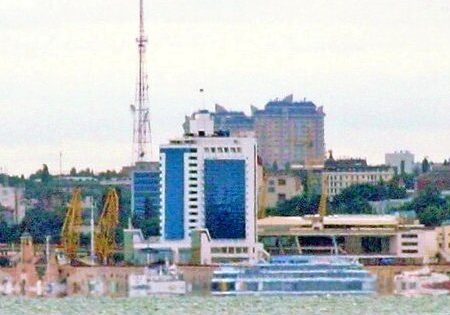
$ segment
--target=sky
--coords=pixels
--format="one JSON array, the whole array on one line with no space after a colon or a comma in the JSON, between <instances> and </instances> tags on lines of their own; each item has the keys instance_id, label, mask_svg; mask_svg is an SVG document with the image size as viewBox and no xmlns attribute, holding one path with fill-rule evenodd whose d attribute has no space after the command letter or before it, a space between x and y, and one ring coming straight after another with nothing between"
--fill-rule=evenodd
<instances>
[{"instance_id":1,"label":"sky","mask_svg":"<svg viewBox=\"0 0 450 315\"><path fill-rule=\"evenodd\" d=\"M154 154L159 144L181 135L184 116L200 108L213 110L215 102L230 109L250 112L250 104L262 108L269 100L293 93L295 99L307 99L325 108L325 145L338 157L366 157L370 163L382 163L386 152L409 149L420 161L425 155L436 162L450 157L450 2L446 0L335 0L225 0L145 0L145 24L149 41L147 55L153 147ZM131 163L132 119L128 106L134 102L137 68L138 0L1 0L0 7L0 170L13 174L30 174L47 163L52 173L58 173L61 151L63 173L74 166L78 169L89 167L95 170L116 169ZM201 87L205 91L203 99L198 93Z\"/></svg>"}]
</instances>

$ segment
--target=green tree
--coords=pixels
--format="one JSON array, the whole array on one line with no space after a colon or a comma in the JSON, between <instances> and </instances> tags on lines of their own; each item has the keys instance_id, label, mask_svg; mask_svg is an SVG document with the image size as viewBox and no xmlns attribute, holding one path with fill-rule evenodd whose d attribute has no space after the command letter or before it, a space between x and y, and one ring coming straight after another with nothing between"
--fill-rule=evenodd
<instances>
[{"instance_id":1,"label":"green tree","mask_svg":"<svg viewBox=\"0 0 450 315\"><path fill-rule=\"evenodd\" d=\"M304 193L291 199L279 203L273 208L268 208L265 213L269 216L300 216L308 214L317 214L320 199L320 195L313 195Z\"/></svg>"},{"instance_id":2,"label":"green tree","mask_svg":"<svg viewBox=\"0 0 450 315\"><path fill-rule=\"evenodd\" d=\"M23 220L21 223L21 232L29 232L33 238L33 241L37 243L44 243L47 235L51 236L53 242L58 242L59 240L63 223L63 218L54 212L47 211L39 208L35 208L27 211Z\"/></svg>"},{"instance_id":3,"label":"green tree","mask_svg":"<svg viewBox=\"0 0 450 315\"><path fill-rule=\"evenodd\" d=\"M418 217L419 221L423 224L427 226L431 226L433 227L441 225L442 222L450 219L450 209L446 207L441 207L435 206L431 205L433 206L428 206L428 207L419 212Z\"/></svg>"}]
</instances>

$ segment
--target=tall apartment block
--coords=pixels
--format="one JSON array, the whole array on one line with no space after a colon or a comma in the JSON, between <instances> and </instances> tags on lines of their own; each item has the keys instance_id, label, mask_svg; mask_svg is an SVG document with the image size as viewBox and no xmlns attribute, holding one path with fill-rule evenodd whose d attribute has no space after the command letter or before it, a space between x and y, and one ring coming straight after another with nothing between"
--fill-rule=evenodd
<instances>
[{"instance_id":1,"label":"tall apartment block","mask_svg":"<svg viewBox=\"0 0 450 315\"><path fill-rule=\"evenodd\" d=\"M252 106L252 116L247 116L244 112L236 111L230 111L217 104L213 114L215 131L227 131L233 136L237 136L253 134L257 137L258 153L265 167L271 167L276 165L278 169L285 169L287 165L305 164L306 160L314 164L323 164L325 152L324 131L324 119L325 115L322 107L317 107L314 103L307 101L293 101L294 96L290 95L281 100L276 99L267 103L262 111Z\"/></svg>"},{"instance_id":2,"label":"tall apartment block","mask_svg":"<svg viewBox=\"0 0 450 315\"><path fill-rule=\"evenodd\" d=\"M171 252L173 262L190 262L195 255L194 240L199 231L206 240L201 247L202 263L243 262L256 262L263 245L256 243L257 182L256 178L257 156L257 147L255 137L231 137L225 132L215 132L213 118L210 113L202 111L194 114L187 122L188 133L184 136L160 147L161 196L161 236L159 242L135 241L134 249Z\"/></svg>"},{"instance_id":3,"label":"tall apartment block","mask_svg":"<svg viewBox=\"0 0 450 315\"><path fill-rule=\"evenodd\" d=\"M253 112L255 124L254 127L258 143L259 152L265 166L271 166L276 164L278 168L283 169L288 165L303 164L308 160L315 163L323 161L325 153L324 130L324 113L322 107L317 107L314 103L307 101L294 102L292 94L282 100L276 100L268 102L263 110L257 110Z\"/></svg>"}]
</instances>

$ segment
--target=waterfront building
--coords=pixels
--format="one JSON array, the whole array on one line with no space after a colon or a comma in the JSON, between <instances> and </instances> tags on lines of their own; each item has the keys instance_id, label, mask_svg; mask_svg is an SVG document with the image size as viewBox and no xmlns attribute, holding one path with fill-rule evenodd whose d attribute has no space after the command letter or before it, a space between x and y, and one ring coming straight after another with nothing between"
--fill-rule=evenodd
<instances>
[{"instance_id":1,"label":"waterfront building","mask_svg":"<svg viewBox=\"0 0 450 315\"><path fill-rule=\"evenodd\" d=\"M334 159L332 155L325 162L323 176L326 180L322 181L327 185L326 190L331 201L335 196L341 193L342 190L352 185L359 184L376 184L382 181L386 182L392 179L395 174L394 168L386 165L372 166L368 165L366 159Z\"/></svg>"},{"instance_id":2,"label":"waterfront building","mask_svg":"<svg viewBox=\"0 0 450 315\"><path fill-rule=\"evenodd\" d=\"M132 210L133 214L140 216L155 214L154 215L159 216L160 206L160 179L159 162L137 162L135 167L131 174L132 176L132 183L131 188L132 198L131 196Z\"/></svg>"},{"instance_id":3,"label":"waterfront building","mask_svg":"<svg viewBox=\"0 0 450 315\"><path fill-rule=\"evenodd\" d=\"M192 257L192 237L194 231L205 231L208 252L201 262L217 263L235 261L233 262L257 261L261 246L256 241L256 223L257 193L256 184L257 152L256 139L249 137L231 137L225 132L214 132L213 116L209 113L203 111L193 114L188 122L189 132L184 136L160 147L161 197L160 209L161 217L161 237L159 242L151 243L140 240L139 234L135 234L133 248L142 250L167 251L174 262L189 262ZM129 229L128 233L135 233Z\"/></svg>"},{"instance_id":4,"label":"waterfront building","mask_svg":"<svg viewBox=\"0 0 450 315\"><path fill-rule=\"evenodd\" d=\"M333 215L323 217L323 221L317 216L285 217L269 217L258 220L258 230L259 241L263 242L266 250L272 255L287 254L302 254L325 255L335 254L352 258L358 259L362 262L370 264L423 264L441 262L450 263L450 224L445 223L441 226L434 228L427 228L416 219L398 215Z\"/></svg>"},{"instance_id":5,"label":"waterfront building","mask_svg":"<svg viewBox=\"0 0 450 315\"><path fill-rule=\"evenodd\" d=\"M395 151L394 153L386 153L385 156L385 164L395 168L396 172L399 174L405 174L403 173L409 174L413 173L415 166L414 158L414 154L406 150L407 151L398 151L400 152Z\"/></svg>"}]
</instances>

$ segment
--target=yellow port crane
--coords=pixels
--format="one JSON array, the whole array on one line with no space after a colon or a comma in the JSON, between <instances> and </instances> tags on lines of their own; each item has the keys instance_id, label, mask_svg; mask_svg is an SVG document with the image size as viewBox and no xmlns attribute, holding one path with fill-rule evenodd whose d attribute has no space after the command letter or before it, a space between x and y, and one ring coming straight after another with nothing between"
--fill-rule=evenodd
<instances>
[{"instance_id":1,"label":"yellow port crane","mask_svg":"<svg viewBox=\"0 0 450 315\"><path fill-rule=\"evenodd\" d=\"M328 213L328 204L327 206L328 200L328 175L323 174L322 188L322 192L320 200L318 212L320 217L322 218L326 216Z\"/></svg>"},{"instance_id":2,"label":"yellow port crane","mask_svg":"<svg viewBox=\"0 0 450 315\"><path fill-rule=\"evenodd\" d=\"M104 205L100 219L97 227L97 231L95 235L96 253L102 263L106 265L110 257L114 252L116 248L115 237L115 231L117 226L119 222L119 198L117 193L115 189L110 188L107 194L106 200Z\"/></svg>"},{"instance_id":3,"label":"yellow port crane","mask_svg":"<svg viewBox=\"0 0 450 315\"><path fill-rule=\"evenodd\" d=\"M66 254L71 261L75 259L76 257L80 242L80 237L82 221L82 216L83 204L81 198L81 189L77 188L73 191L72 198L70 202L63 226L61 235L62 243L63 248Z\"/></svg>"}]
</instances>

